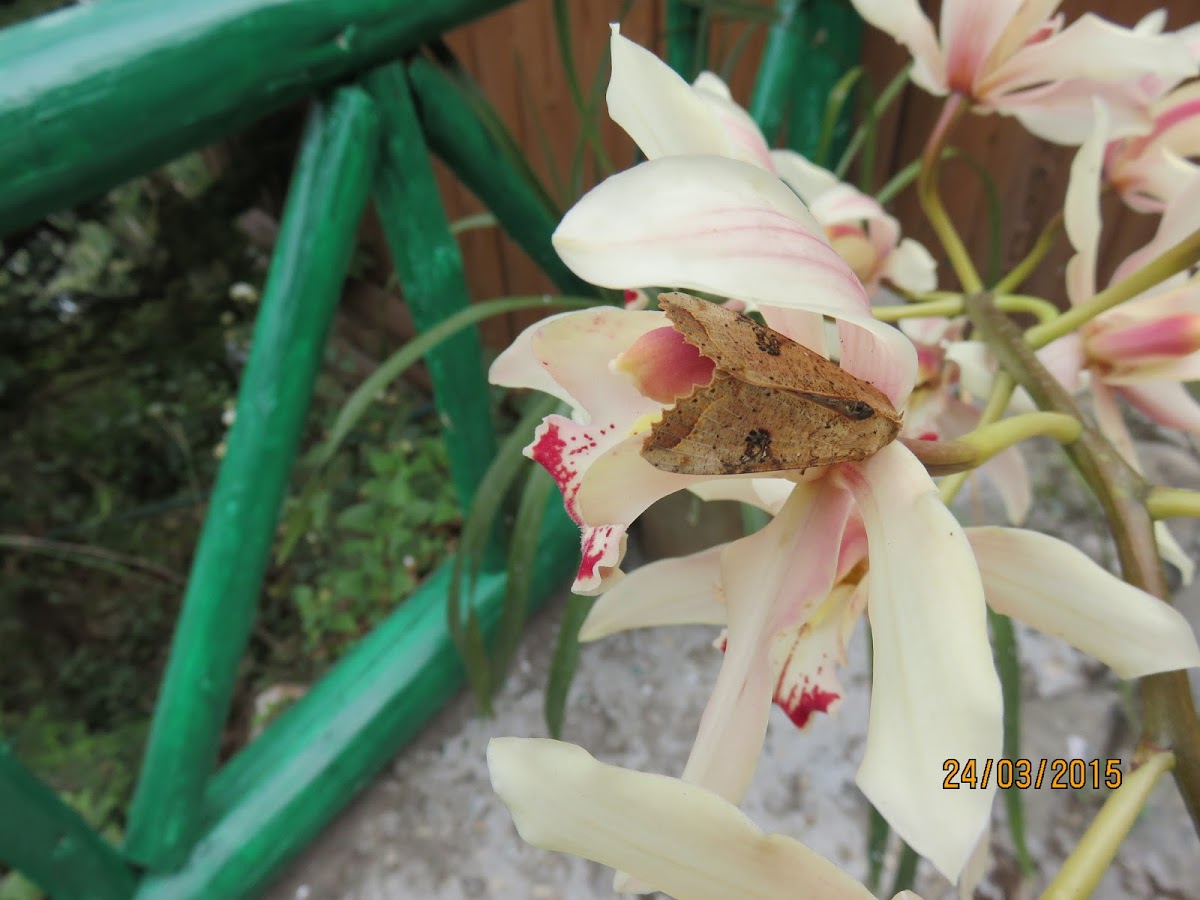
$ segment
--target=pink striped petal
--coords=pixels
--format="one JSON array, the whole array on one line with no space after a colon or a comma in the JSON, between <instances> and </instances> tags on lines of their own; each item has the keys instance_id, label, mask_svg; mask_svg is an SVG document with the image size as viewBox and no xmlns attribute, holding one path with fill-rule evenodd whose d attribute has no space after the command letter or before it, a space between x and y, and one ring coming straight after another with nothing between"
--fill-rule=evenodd
<instances>
[{"instance_id":1,"label":"pink striped petal","mask_svg":"<svg viewBox=\"0 0 1200 900\"><path fill-rule=\"evenodd\" d=\"M990 0L983 2L976 0L943 0L939 30L943 49L946 56L946 77L949 88L969 94L973 93L984 75L984 64L1020 6L1020 0Z\"/></svg>"},{"instance_id":2,"label":"pink striped petal","mask_svg":"<svg viewBox=\"0 0 1200 900\"><path fill-rule=\"evenodd\" d=\"M1148 76L1158 79L1167 88L1197 74L1197 66L1184 42L1174 35L1143 33L1107 21L1091 13L1086 13L1061 31L1045 40L1027 44L998 66L981 87L986 92L998 95L1034 85L1070 79L1083 79L1105 82L1127 82Z\"/></svg>"},{"instance_id":3,"label":"pink striped petal","mask_svg":"<svg viewBox=\"0 0 1200 900\"><path fill-rule=\"evenodd\" d=\"M799 621L827 596L832 586L840 541L850 509L849 495L824 479L798 484L780 514L759 532L725 547L720 562L728 616L726 648L717 681L704 713L693 749L683 774L684 780L706 787L733 803L740 801L755 771L775 688L770 655L775 633Z\"/></svg>"},{"instance_id":4,"label":"pink striped petal","mask_svg":"<svg viewBox=\"0 0 1200 900\"><path fill-rule=\"evenodd\" d=\"M799 308L841 319L869 332L874 346L863 370L854 370L846 359L844 367L863 380L910 382L890 398L902 404L916 371L915 350L897 330L873 318L862 285L825 239L822 230L793 192L773 175L743 163L712 157L672 157L644 163L607 179L569 211L554 234L554 246L573 272L593 283L616 288L653 284L697 290L768 306ZM880 379L879 370L890 366L900 373Z\"/></svg>"},{"instance_id":5,"label":"pink striped petal","mask_svg":"<svg viewBox=\"0 0 1200 900\"><path fill-rule=\"evenodd\" d=\"M933 863L949 879L956 882L989 819L993 790L945 791L942 786L945 759L988 759L1000 754L1002 705L999 682L992 661L982 588L977 565L963 530L943 503L922 464L901 444L893 443L863 463L838 467L865 521L870 551L868 610L873 634L874 670L867 748L857 779L862 790L904 840Z\"/></svg>"}]
</instances>

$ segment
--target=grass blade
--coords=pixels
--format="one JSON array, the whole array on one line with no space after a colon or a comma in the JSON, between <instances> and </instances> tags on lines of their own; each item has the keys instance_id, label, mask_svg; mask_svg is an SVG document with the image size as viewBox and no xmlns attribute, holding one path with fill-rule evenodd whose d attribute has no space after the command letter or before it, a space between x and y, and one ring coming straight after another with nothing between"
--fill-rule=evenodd
<instances>
[{"instance_id":1,"label":"grass blade","mask_svg":"<svg viewBox=\"0 0 1200 900\"><path fill-rule=\"evenodd\" d=\"M581 130L604 174L612 173L613 167L603 147L596 119L584 99L575 61L571 34L569 9L566 0L553 0L553 16L558 50L565 74L569 92L577 113L580 118Z\"/></svg>"},{"instance_id":2,"label":"grass blade","mask_svg":"<svg viewBox=\"0 0 1200 900\"><path fill-rule=\"evenodd\" d=\"M563 619L560 625L553 659L551 665L544 701L544 716L550 735L555 738L561 738L567 699L579 660L579 632L596 598L572 594L567 601Z\"/></svg>"},{"instance_id":3,"label":"grass blade","mask_svg":"<svg viewBox=\"0 0 1200 900\"><path fill-rule=\"evenodd\" d=\"M824 167L833 141L835 129L854 89L865 73L862 66L855 66L844 73L830 90L826 101L821 130L813 160L816 164Z\"/></svg>"},{"instance_id":4,"label":"grass blade","mask_svg":"<svg viewBox=\"0 0 1200 900\"><path fill-rule=\"evenodd\" d=\"M867 115L851 138L834 171L840 180L844 178L866 137L868 131L874 131L878 121L907 84L912 66L911 60L891 79L879 96L869 107Z\"/></svg>"},{"instance_id":5,"label":"grass blade","mask_svg":"<svg viewBox=\"0 0 1200 900\"><path fill-rule=\"evenodd\" d=\"M531 400L517 425L502 443L492 464L482 478L462 528L447 596L447 620L451 636L462 657L472 689L483 711L490 710L491 684L491 667L486 646L475 622L472 608L463 602L464 594L468 594L489 550L494 549L495 523L504 501L525 463L522 450L529 442L536 425L560 404L557 398L538 395Z\"/></svg>"},{"instance_id":6,"label":"grass blade","mask_svg":"<svg viewBox=\"0 0 1200 900\"><path fill-rule=\"evenodd\" d=\"M988 609L988 619L991 631L994 656L1002 688L1003 706L1003 758L1019 760L1021 748L1020 732L1021 720L1021 675L1016 634L1010 618ZM1034 873L1033 861L1027 844L1022 790L1010 787L1001 791L1004 798L1010 834L1022 872L1027 876Z\"/></svg>"},{"instance_id":7,"label":"grass blade","mask_svg":"<svg viewBox=\"0 0 1200 900\"><path fill-rule=\"evenodd\" d=\"M555 486L553 480L541 466L532 466L529 471L512 528L504 603L492 651L492 684L497 691L502 685L516 650L527 614L534 567L539 546L539 534L548 499Z\"/></svg>"}]
</instances>

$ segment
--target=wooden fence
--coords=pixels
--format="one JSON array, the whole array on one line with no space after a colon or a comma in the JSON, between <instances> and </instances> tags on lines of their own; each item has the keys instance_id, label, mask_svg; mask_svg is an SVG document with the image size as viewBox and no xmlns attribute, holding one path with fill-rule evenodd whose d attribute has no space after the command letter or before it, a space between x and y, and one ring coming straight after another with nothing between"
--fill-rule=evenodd
<instances>
[{"instance_id":1,"label":"wooden fence","mask_svg":"<svg viewBox=\"0 0 1200 900\"><path fill-rule=\"evenodd\" d=\"M568 167L580 128L556 46L551 0L524 0L449 34L448 42L483 88L541 176L550 178L551 158L562 171ZM1027 134L1017 121L999 116L971 116L956 133L953 142L976 158L992 175L1003 203L1002 266L1012 266L1028 249L1046 220L1061 206L1074 149L1049 146ZM461 237L473 297L478 300L503 295L551 290L551 285L524 254L495 228L464 233ZM938 100L909 85L880 124L875 185L918 155L938 110ZM943 185L947 205L977 260L984 259L989 238L982 183L966 163L951 161L945 165ZM585 90L602 61L609 23L624 5L614 0L570 0L573 48ZM1152 235L1156 220L1126 210L1111 196L1104 204L1106 226L1101 245L1101 277ZM634 0L622 24L624 35L662 54L666 6L662 0ZM907 53L887 36L867 28L862 55L872 84L882 87L907 59ZM1151 0L1067 0L1061 7L1069 22L1088 9L1128 25L1164 3ZM1027 291L1063 302L1062 272L1071 251L1064 238L1027 285ZM764 28L754 26L729 80L736 100L747 102L763 44ZM938 253L912 191L905 191L891 205L908 233ZM439 175L451 220L483 211L482 205L439 166ZM633 163L633 144L601 112L603 143L618 169ZM718 62L741 36L745 23L718 20L712 36L712 59ZM484 328L489 345L500 348L531 318L527 315L493 321ZM1177 28L1194 18L1195 0L1168 0L1169 27ZM947 265L942 265L944 285L953 284ZM926 3L935 21L937 5Z\"/></svg>"}]
</instances>

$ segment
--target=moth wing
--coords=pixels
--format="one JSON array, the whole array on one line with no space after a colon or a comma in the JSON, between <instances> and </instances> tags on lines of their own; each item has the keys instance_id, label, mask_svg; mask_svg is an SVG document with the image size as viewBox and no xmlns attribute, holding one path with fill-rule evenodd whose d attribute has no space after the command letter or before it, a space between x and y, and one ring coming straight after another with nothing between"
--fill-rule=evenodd
<instances>
[{"instance_id":1,"label":"moth wing","mask_svg":"<svg viewBox=\"0 0 1200 900\"><path fill-rule=\"evenodd\" d=\"M853 416L856 409L860 418L867 418L875 411L898 421L896 411L886 396L875 387L854 377L824 357L784 335L737 312L682 292L659 294L659 303L677 330L707 358L735 378L762 386L786 389L826 398Z\"/></svg>"},{"instance_id":2,"label":"moth wing","mask_svg":"<svg viewBox=\"0 0 1200 900\"><path fill-rule=\"evenodd\" d=\"M727 475L795 470L865 459L893 440L899 425L880 415L861 420L850 418L797 392L720 377L677 403L653 427L641 450L642 457L659 469L680 474Z\"/></svg>"}]
</instances>

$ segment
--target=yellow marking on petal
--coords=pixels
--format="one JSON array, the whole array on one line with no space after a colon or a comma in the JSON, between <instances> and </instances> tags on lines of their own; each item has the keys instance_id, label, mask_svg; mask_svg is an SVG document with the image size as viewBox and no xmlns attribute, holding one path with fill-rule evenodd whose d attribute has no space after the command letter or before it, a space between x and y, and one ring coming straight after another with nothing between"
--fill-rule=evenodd
<instances>
[{"instance_id":1,"label":"yellow marking on petal","mask_svg":"<svg viewBox=\"0 0 1200 900\"><path fill-rule=\"evenodd\" d=\"M628 431L627 436L633 436L648 431L655 424L661 420L664 410L657 411L659 412L645 414L634 421Z\"/></svg>"}]
</instances>

